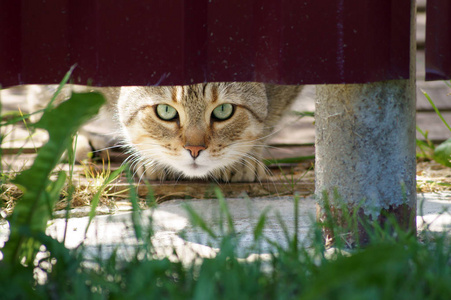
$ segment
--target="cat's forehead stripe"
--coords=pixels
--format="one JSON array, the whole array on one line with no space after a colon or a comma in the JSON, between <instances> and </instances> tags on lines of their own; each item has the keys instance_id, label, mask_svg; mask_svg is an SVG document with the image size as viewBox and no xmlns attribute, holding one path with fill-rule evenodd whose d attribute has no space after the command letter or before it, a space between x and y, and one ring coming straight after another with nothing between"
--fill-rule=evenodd
<instances>
[{"instance_id":1,"label":"cat's forehead stripe","mask_svg":"<svg viewBox=\"0 0 451 300\"><path fill-rule=\"evenodd\" d=\"M212 85L211 92L211 99L212 103L214 103L218 101L218 88L215 84L213 87Z\"/></svg>"},{"instance_id":2,"label":"cat's forehead stripe","mask_svg":"<svg viewBox=\"0 0 451 300\"><path fill-rule=\"evenodd\" d=\"M177 102L177 87L173 87L171 90L171 99L173 102Z\"/></svg>"},{"instance_id":3,"label":"cat's forehead stripe","mask_svg":"<svg viewBox=\"0 0 451 300\"><path fill-rule=\"evenodd\" d=\"M178 91L177 96L178 102L180 102L181 103L185 96L186 92L186 87L182 86L179 86L177 90Z\"/></svg>"},{"instance_id":4,"label":"cat's forehead stripe","mask_svg":"<svg viewBox=\"0 0 451 300\"><path fill-rule=\"evenodd\" d=\"M172 101L177 103L181 103L184 96L184 87L182 86L174 86L171 91L171 99Z\"/></svg>"}]
</instances>

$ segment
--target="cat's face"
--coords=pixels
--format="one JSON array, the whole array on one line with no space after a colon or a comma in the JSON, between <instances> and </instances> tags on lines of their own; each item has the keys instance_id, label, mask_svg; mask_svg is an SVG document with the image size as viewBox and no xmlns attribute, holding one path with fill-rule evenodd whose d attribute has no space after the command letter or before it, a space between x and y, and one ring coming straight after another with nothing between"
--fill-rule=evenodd
<instances>
[{"instance_id":1,"label":"cat's face","mask_svg":"<svg viewBox=\"0 0 451 300\"><path fill-rule=\"evenodd\" d=\"M188 177L206 177L212 173L233 165L248 155L252 155L251 151L254 146L262 144L261 138L264 130L264 122L267 115L267 100L264 85L256 83L210 83L185 86L163 87L122 87L118 105L118 114L122 129L127 143L139 153L139 158L144 165L150 168L155 165L164 167Z\"/></svg>"}]
</instances>

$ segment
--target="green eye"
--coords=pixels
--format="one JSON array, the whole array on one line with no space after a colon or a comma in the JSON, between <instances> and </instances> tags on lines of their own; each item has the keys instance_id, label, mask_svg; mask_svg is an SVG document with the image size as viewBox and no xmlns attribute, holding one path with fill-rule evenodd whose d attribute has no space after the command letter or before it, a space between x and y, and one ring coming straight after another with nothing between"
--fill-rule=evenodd
<instances>
[{"instance_id":1,"label":"green eye","mask_svg":"<svg viewBox=\"0 0 451 300\"><path fill-rule=\"evenodd\" d=\"M163 120L164 120L168 121L173 119L176 118L177 114L177 110L171 106L170 105L162 104L158 104L156 108L156 112L158 116L159 117Z\"/></svg>"},{"instance_id":2,"label":"green eye","mask_svg":"<svg viewBox=\"0 0 451 300\"><path fill-rule=\"evenodd\" d=\"M220 120L225 120L231 117L234 111L234 108L232 104L227 103L225 104L220 105L213 110L213 117Z\"/></svg>"}]
</instances>

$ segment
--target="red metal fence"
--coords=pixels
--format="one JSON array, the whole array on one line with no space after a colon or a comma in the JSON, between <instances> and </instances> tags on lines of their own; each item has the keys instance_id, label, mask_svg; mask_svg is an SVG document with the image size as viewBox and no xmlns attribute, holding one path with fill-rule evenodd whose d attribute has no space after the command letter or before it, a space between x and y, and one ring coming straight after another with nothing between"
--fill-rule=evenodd
<instances>
[{"instance_id":1,"label":"red metal fence","mask_svg":"<svg viewBox=\"0 0 451 300\"><path fill-rule=\"evenodd\" d=\"M451 79L451 1L447 0L427 0L426 49L426 80Z\"/></svg>"},{"instance_id":2,"label":"red metal fence","mask_svg":"<svg viewBox=\"0 0 451 300\"><path fill-rule=\"evenodd\" d=\"M360 83L409 77L409 38L410 0L332 0L328 1L308 0L214 0L178 1L156 0L149 1L99 0L0 0L0 83L3 87L26 83L58 83L72 65L77 64L73 77L74 83L86 84L90 79L94 85L156 85L188 84L209 81L256 81L285 84Z\"/></svg>"}]
</instances>

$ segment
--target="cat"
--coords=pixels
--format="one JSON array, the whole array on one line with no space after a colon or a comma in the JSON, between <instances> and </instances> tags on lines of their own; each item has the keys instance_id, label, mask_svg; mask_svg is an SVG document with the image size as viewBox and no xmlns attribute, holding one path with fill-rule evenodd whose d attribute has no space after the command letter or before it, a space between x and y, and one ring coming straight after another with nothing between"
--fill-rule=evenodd
<instances>
[{"instance_id":1,"label":"cat","mask_svg":"<svg viewBox=\"0 0 451 300\"><path fill-rule=\"evenodd\" d=\"M116 113L116 118L119 124L123 143L131 152L130 159L138 169L138 174L152 180L177 179L181 178L194 179L211 179L228 182L250 182L259 180L264 177L266 171L262 158L265 141L281 117L301 91L302 86L286 86L247 82L243 83L233 82L231 83L208 83L180 86L123 87L119 91Z\"/></svg>"},{"instance_id":2,"label":"cat","mask_svg":"<svg viewBox=\"0 0 451 300\"><path fill-rule=\"evenodd\" d=\"M150 180L181 179L209 179L228 182L251 182L261 180L266 174L266 169L262 161L262 156L266 140L283 114L300 93L302 86L287 86L248 82L222 82L177 86L90 87L75 85L67 85L58 96L56 102L64 101L73 92L97 91L105 95L107 102L97 117L80 130L75 154L77 160L81 161L95 149L104 149L118 143L122 144L130 152L129 160L139 176ZM42 109L47 103L57 86L30 86L28 101L31 111ZM37 121L40 115L33 115L32 120ZM98 131L107 128L109 133Z\"/></svg>"}]
</instances>

